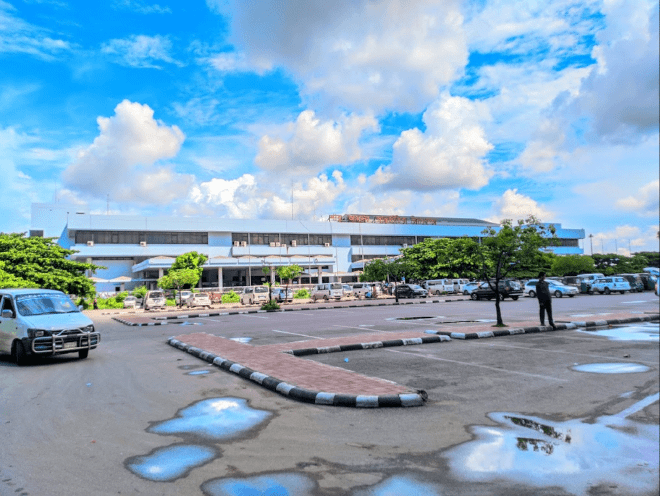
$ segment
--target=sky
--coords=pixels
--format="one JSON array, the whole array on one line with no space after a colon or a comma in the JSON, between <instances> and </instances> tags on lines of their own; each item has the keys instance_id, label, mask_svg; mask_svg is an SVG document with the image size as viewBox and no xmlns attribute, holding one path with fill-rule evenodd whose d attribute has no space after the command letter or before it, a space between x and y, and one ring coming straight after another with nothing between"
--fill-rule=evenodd
<instances>
[{"instance_id":1,"label":"sky","mask_svg":"<svg viewBox=\"0 0 660 496\"><path fill-rule=\"evenodd\" d=\"M585 230L584 253L656 251L659 216L659 2L643 0L568 1L452 0L261 0L252 2L225 0L109 0L102 2L63 0L0 0L0 174L4 184L0 206L0 232L29 231L31 203L73 203L94 213L322 220L333 214L380 214L477 218L496 222L535 215L539 220Z\"/></svg>"}]
</instances>

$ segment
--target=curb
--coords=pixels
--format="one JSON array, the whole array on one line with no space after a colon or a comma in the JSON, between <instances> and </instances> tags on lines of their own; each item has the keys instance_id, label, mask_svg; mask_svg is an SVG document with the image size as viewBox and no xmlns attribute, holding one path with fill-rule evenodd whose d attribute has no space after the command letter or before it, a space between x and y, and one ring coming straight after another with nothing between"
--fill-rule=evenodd
<instances>
[{"instance_id":1,"label":"curb","mask_svg":"<svg viewBox=\"0 0 660 496\"><path fill-rule=\"evenodd\" d=\"M439 303L462 301L471 301L470 298L461 298L459 299L433 300L427 300L416 302L414 301L394 303L377 303L358 305L328 306L323 306L299 308L284 308L277 310L251 310L214 312L169 316L164 316L152 317L153 320L163 321L172 320L204 317L264 313L290 312L301 311L310 311L343 308L356 308L380 306L394 306L418 304ZM168 322L144 323L136 323L117 317L112 317L112 319L126 325L133 326L141 326L164 325Z\"/></svg>"},{"instance_id":2,"label":"curb","mask_svg":"<svg viewBox=\"0 0 660 496\"><path fill-rule=\"evenodd\" d=\"M633 317L621 319L615 319L591 321L576 321L565 324L557 324L555 329L549 326L540 326L509 329L502 329L491 331L485 331L469 333L462 333L446 331L426 330L425 333L436 335L448 336L452 339L460 339L465 340L487 338L520 334L528 334L580 328L599 327L610 325L655 321L660 320L660 314L651 314L651 315L640 317Z\"/></svg>"},{"instance_id":3,"label":"curb","mask_svg":"<svg viewBox=\"0 0 660 496\"><path fill-rule=\"evenodd\" d=\"M253 370L240 364L223 358L219 356L189 345L171 337L167 341L170 345L208 362L226 371L233 373L258 384L272 391L293 399L303 402L321 405L363 408L398 407L411 407L422 406L427 396L425 390L415 393L392 395L351 395L314 391L294 386L278 379Z\"/></svg>"},{"instance_id":4,"label":"curb","mask_svg":"<svg viewBox=\"0 0 660 496\"><path fill-rule=\"evenodd\" d=\"M444 335L436 335L417 338L402 339L345 345L341 345L326 347L307 348L282 351L285 353L297 356L303 356L308 355L350 351L399 346L417 345L437 342L450 341L451 337Z\"/></svg>"}]
</instances>

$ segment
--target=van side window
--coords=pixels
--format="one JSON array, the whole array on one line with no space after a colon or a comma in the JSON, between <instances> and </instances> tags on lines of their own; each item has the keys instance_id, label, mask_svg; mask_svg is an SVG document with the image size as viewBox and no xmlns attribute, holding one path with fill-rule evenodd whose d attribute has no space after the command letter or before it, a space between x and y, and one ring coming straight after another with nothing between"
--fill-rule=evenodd
<instances>
[{"instance_id":1,"label":"van side window","mask_svg":"<svg viewBox=\"0 0 660 496\"><path fill-rule=\"evenodd\" d=\"M4 296L2 300L1 306L0 309L0 315L4 310L8 310L12 311L13 315L15 316L16 314L14 310L13 305L11 301L11 298L7 296Z\"/></svg>"}]
</instances>

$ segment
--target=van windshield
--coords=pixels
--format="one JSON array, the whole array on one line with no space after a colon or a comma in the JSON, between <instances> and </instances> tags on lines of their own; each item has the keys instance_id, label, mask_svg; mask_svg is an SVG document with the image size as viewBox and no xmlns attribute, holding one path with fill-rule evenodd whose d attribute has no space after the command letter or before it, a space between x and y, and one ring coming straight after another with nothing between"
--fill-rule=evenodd
<instances>
[{"instance_id":1,"label":"van windshield","mask_svg":"<svg viewBox=\"0 0 660 496\"><path fill-rule=\"evenodd\" d=\"M75 313L80 311L66 294L29 294L16 296L16 303L18 312L24 316L29 316L66 313Z\"/></svg>"},{"instance_id":2,"label":"van windshield","mask_svg":"<svg viewBox=\"0 0 660 496\"><path fill-rule=\"evenodd\" d=\"M150 292L148 296L148 297L153 299L158 298L162 298L164 297L162 292Z\"/></svg>"},{"instance_id":3,"label":"van windshield","mask_svg":"<svg viewBox=\"0 0 660 496\"><path fill-rule=\"evenodd\" d=\"M331 289L336 290L340 289L339 290L343 289L343 285L339 283L333 283L335 284L331 284Z\"/></svg>"},{"instance_id":4,"label":"van windshield","mask_svg":"<svg viewBox=\"0 0 660 496\"><path fill-rule=\"evenodd\" d=\"M260 286L255 288L255 293L268 293L268 288L264 286Z\"/></svg>"}]
</instances>

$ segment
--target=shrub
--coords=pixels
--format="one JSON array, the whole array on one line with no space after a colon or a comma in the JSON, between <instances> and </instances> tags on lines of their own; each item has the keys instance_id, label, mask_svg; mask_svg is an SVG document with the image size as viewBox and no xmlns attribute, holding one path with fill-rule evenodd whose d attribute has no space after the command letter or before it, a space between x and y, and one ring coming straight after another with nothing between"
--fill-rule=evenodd
<instances>
[{"instance_id":1,"label":"shrub","mask_svg":"<svg viewBox=\"0 0 660 496\"><path fill-rule=\"evenodd\" d=\"M221 301L223 304L226 303L238 303L240 300L240 296L232 290L231 291L227 293L222 295Z\"/></svg>"},{"instance_id":2,"label":"shrub","mask_svg":"<svg viewBox=\"0 0 660 496\"><path fill-rule=\"evenodd\" d=\"M177 306L175 299L171 298L167 298L166 301L166 306Z\"/></svg>"},{"instance_id":3,"label":"shrub","mask_svg":"<svg viewBox=\"0 0 660 496\"><path fill-rule=\"evenodd\" d=\"M304 288L295 292L294 297L294 299L301 299L310 298L310 291Z\"/></svg>"},{"instance_id":4,"label":"shrub","mask_svg":"<svg viewBox=\"0 0 660 496\"><path fill-rule=\"evenodd\" d=\"M272 311L279 310L280 308L279 303L278 305L276 301L272 301L265 303L261 306L261 310Z\"/></svg>"},{"instance_id":5,"label":"shrub","mask_svg":"<svg viewBox=\"0 0 660 496\"><path fill-rule=\"evenodd\" d=\"M133 290L132 293L136 298L144 298L147 292L147 288L145 285L138 287Z\"/></svg>"}]
</instances>

